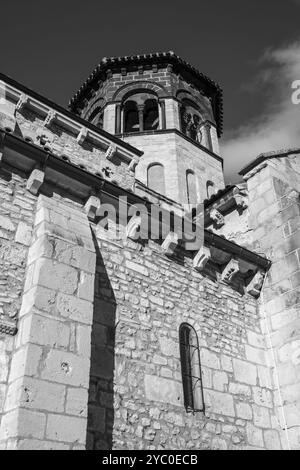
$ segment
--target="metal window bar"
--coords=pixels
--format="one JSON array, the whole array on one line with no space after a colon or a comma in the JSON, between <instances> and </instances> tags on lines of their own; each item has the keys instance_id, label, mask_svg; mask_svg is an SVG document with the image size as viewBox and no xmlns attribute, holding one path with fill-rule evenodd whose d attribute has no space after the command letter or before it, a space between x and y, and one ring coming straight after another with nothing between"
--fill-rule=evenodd
<instances>
[{"instance_id":1,"label":"metal window bar","mask_svg":"<svg viewBox=\"0 0 300 470\"><path fill-rule=\"evenodd\" d=\"M179 332L180 352L184 400L184 404L187 412L197 412L204 411L203 386L202 382L201 371L200 356L197 336L195 330L188 324L181 324Z\"/></svg>"}]
</instances>

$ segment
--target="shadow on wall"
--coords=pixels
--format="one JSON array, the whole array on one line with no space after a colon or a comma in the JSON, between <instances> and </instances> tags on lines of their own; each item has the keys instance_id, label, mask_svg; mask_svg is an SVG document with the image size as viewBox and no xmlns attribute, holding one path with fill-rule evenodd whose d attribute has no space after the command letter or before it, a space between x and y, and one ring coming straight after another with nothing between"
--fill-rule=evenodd
<instances>
[{"instance_id":1,"label":"shadow on wall","mask_svg":"<svg viewBox=\"0 0 300 470\"><path fill-rule=\"evenodd\" d=\"M110 282L99 248L97 241L94 236L95 247L97 256L96 261L95 291L91 351L91 362L89 392L88 411L88 421L86 450L102 450L111 449L113 444L112 440L114 419L114 395L113 388L114 372L115 330L116 302Z\"/></svg>"}]
</instances>

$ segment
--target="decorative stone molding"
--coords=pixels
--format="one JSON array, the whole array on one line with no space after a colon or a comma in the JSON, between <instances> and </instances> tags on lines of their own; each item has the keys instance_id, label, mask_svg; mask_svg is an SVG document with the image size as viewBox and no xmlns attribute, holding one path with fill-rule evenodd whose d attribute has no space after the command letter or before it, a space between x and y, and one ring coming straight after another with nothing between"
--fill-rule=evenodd
<instances>
[{"instance_id":1,"label":"decorative stone molding","mask_svg":"<svg viewBox=\"0 0 300 470\"><path fill-rule=\"evenodd\" d=\"M19 99L16 105L15 110L21 112L25 107L29 100L29 96L25 94L22 94Z\"/></svg>"},{"instance_id":2,"label":"decorative stone molding","mask_svg":"<svg viewBox=\"0 0 300 470\"><path fill-rule=\"evenodd\" d=\"M263 283L265 274L261 271L258 271L253 278L250 283L246 286L245 291L249 294L255 297L258 297L260 293Z\"/></svg>"},{"instance_id":3,"label":"decorative stone molding","mask_svg":"<svg viewBox=\"0 0 300 470\"><path fill-rule=\"evenodd\" d=\"M169 256L173 255L175 250L178 245L178 236L177 234L173 232L169 232L169 233L165 239L161 247L164 254L168 256Z\"/></svg>"},{"instance_id":4,"label":"decorative stone molding","mask_svg":"<svg viewBox=\"0 0 300 470\"><path fill-rule=\"evenodd\" d=\"M108 147L108 148L105 154L105 158L110 161L111 161L116 153L117 149L116 145L112 144Z\"/></svg>"},{"instance_id":5,"label":"decorative stone molding","mask_svg":"<svg viewBox=\"0 0 300 470\"><path fill-rule=\"evenodd\" d=\"M27 182L26 188L31 194L36 195L38 194L40 188L44 181L44 177L45 175L44 171L43 171L39 169L34 169L30 175Z\"/></svg>"},{"instance_id":6,"label":"decorative stone molding","mask_svg":"<svg viewBox=\"0 0 300 470\"><path fill-rule=\"evenodd\" d=\"M211 258L211 253L209 248L204 246L202 246L198 252L196 254L193 260L193 267L198 271L202 271L207 263Z\"/></svg>"},{"instance_id":7,"label":"decorative stone molding","mask_svg":"<svg viewBox=\"0 0 300 470\"><path fill-rule=\"evenodd\" d=\"M89 131L85 128L82 128L79 133L76 139L79 144L82 145L87 138L88 132Z\"/></svg>"},{"instance_id":8,"label":"decorative stone molding","mask_svg":"<svg viewBox=\"0 0 300 470\"><path fill-rule=\"evenodd\" d=\"M86 203L84 207L86 213L89 220L94 221L96 217L97 213L97 212L100 208L101 204L101 202L99 198L95 196L90 196Z\"/></svg>"},{"instance_id":9,"label":"decorative stone molding","mask_svg":"<svg viewBox=\"0 0 300 470\"><path fill-rule=\"evenodd\" d=\"M0 319L0 334L5 334L10 335L12 336L16 334L17 330L16 325L3 319Z\"/></svg>"},{"instance_id":10,"label":"decorative stone molding","mask_svg":"<svg viewBox=\"0 0 300 470\"><path fill-rule=\"evenodd\" d=\"M221 275L221 280L227 283L229 283L231 282L233 277L239 270L239 264L237 260L233 259L231 259L224 269Z\"/></svg>"},{"instance_id":11,"label":"decorative stone molding","mask_svg":"<svg viewBox=\"0 0 300 470\"><path fill-rule=\"evenodd\" d=\"M212 209L209 214L211 218L218 228L222 227L225 223L224 216L216 209Z\"/></svg>"},{"instance_id":12,"label":"decorative stone molding","mask_svg":"<svg viewBox=\"0 0 300 470\"><path fill-rule=\"evenodd\" d=\"M127 238L134 239L138 238L139 233L137 232L140 230L141 224L141 216L133 216L128 223L126 227L126 236Z\"/></svg>"},{"instance_id":13,"label":"decorative stone molding","mask_svg":"<svg viewBox=\"0 0 300 470\"><path fill-rule=\"evenodd\" d=\"M57 113L55 111L51 110L50 109L44 121L44 126L49 129L54 122L57 116Z\"/></svg>"}]
</instances>

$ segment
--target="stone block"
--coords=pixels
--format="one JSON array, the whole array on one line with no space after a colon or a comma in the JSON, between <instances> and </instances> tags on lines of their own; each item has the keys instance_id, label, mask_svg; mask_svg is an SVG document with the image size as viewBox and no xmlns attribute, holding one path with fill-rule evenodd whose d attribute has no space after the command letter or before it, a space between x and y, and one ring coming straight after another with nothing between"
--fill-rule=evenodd
<instances>
[{"instance_id":1,"label":"stone block","mask_svg":"<svg viewBox=\"0 0 300 470\"><path fill-rule=\"evenodd\" d=\"M41 378L47 380L58 383L87 388L89 383L89 379L90 357L85 358L72 353L51 349L44 359L43 366L41 372Z\"/></svg>"},{"instance_id":2,"label":"stone block","mask_svg":"<svg viewBox=\"0 0 300 470\"><path fill-rule=\"evenodd\" d=\"M146 399L151 401L155 401L173 405L178 406L183 406L182 388L181 384L173 380L168 379L152 375L145 374L144 382Z\"/></svg>"},{"instance_id":3,"label":"stone block","mask_svg":"<svg viewBox=\"0 0 300 470\"><path fill-rule=\"evenodd\" d=\"M37 346L32 344L28 344L18 350L13 354L11 363L9 380L12 382L18 378L25 376L34 377L38 376L38 372L39 364L42 358L43 350L40 346Z\"/></svg>"},{"instance_id":4,"label":"stone block","mask_svg":"<svg viewBox=\"0 0 300 470\"><path fill-rule=\"evenodd\" d=\"M241 402L236 404L237 417L241 419L250 420L252 420L252 417L253 415L251 406L249 404Z\"/></svg>"},{"instance_id":5,"label":"stone block","mask_svg":"<svg viewBox=\"0 0 300 470\"><path fill-rule=\"evenodd\" d=\"M226 386L228 383L228 377L226 373L224 372L217 371L213 371L213 387L215 390L222 391L226 391Z\"/></svg>"},{"instance_id":6,"label":"stone block","mask_svg":"<svg viewBox=\"0 0 300 470\"><path fill-rule=\"evenodd\" d=\"M44 436L46 421L46 415L42 413L24 409L20 408L3 415L1 423L0 434L0 440L8 439L15 437L21 438L22 437L28 437L33 438L42 439Z\"/></svg>"},{"instance_id":7,"label":"stone block","mask_svg":"<svg viewBox=\"0 0 300 470\"><path fill-rule=\"evenodd\" d=\"M251 346L247 345L245 345L245 349L246 357L249 361L255 363L255 364L266 365L267 363L265 353L265 351L261 349L255 348Z\"/></svg>"},{"instance_id":8,"label":"stone block","mask_svg":"<svg viewBox=\"0 0 300 470\"><path fill-rule=\"evenodd\" d=\"M233 359L234 376L237 381L240 382L252 385L256 385L257 383L257 370L256 366L248 362L242 361L237 359Z\"/></svg>"},{"instance_id":9,"label":"stone block","mask_svg":"<svg viewBox=\"0 0 300 470\"><path fill-rule=\"evenodd\" d=\"M94 298L94 278L95 280L94 274L87 273L83 271L80 274L80 278L78 286L78 296L82 299L87 300L91 302L93 302Z\"/></svg>"},{"instance_id":10,"label":"stone block","mask_svg":"<svg viewBox=\"0 0 300 470\"><path fill-rule=\"evenodd\" d=\"M266 408L261 407L256 405L253 405L253 415L254 425L258 427L265 428L271 428L271 424L269 410Z\"/></svg>"},{"instance_id":11,"label":"stone block","mask_svg":"<svg viewBox=\"0 0 300 470\"><path fill-rule=\"evenodd\" d=\"M253 397L254 403L260 406L271 408L273 408L273 403L272 392L263 388L257 387L253 387Z\"/></svg>"},{"instance_id":12,"label":"stone block","mask_svg":"<svg viewBox=\"0 0 300 470\"><path fill-rule=\"evenodd\" d=\"M205 390L204 395L204 401L207 405L207 409L209 412L218 414L226 416L234 417L235 415L234 404L232 395L227 393L223 393L216 391L209 390Z\"/></svg>"},{"instance_id":13,"label":"stone block","mask_svg":"<svg viewBox=\"0 0 300 470\"><path fill-rule=\"evenodd\" d=\"M24 318L20 332L22 336L22 343L32 343L53 348L62 348L67 349L70 341L70 326L58 320L54 320L34 314Z\"/></svg>"},{"instance_id":14,"label":"stone block","mask_svg":"<svg viewBox=\"0 0 300 470\"><path fill-rule=\"evenodd\" d=\"M164 355L176 358L179 358L179 344L173 340L169 338L165 337L160 337L159 340L160 347L161 351Z\"/></svg>"},{"instance_id":15,"label":"stone block","mask_svg":"<svg viewBox=\"0 0 300 470\"><path fill-rule=\"evenodd\" d=\"M51 440L58 441L69 442L73 444L75 442L81 444L85 444L86 432L86 428L87 422L85 418L71 417L53 414L49 414L47 420L46 437Z\"/></svg>"},{"instance_id":16,"label":"stone block","mask_svg":"<svg viewBox=\"0 0 300 470\"><path fill-rule=\"evenodd\" d=\"M67 392L66 405L66 410L65 410L67 414L75 415L79 417L86 417L87 415L88 393L88 389L76 388L68 388Z\"/></svg>"},{"instance_id":17,"label":"stone block","mask_svg":"<svg viewBox=\"0 0 300 470\"><path fill-rule=\"evenodd\" d=\"M277 431L273 430L267 430L262 434L264 434L264 438L265 446L267 450L279 450L281 449L281 445L279 436Z\"/></svg>"},{"instance_id":18,"label":"stone block","mask_svg":"<svg viewBox=\"0 0 300 470\"><path fill-rule=\"evenodd\" d=\"M92 324L93 314L93 306L92 302L73 296L60 293L57 296L57 304L56 302L57 311L61 316L71 320L90 325Z\"/></svg>"},{"instance_id":19,"label":"stone block","mask_svg":"<svg viewBox=\"0 0 300 470\"><path fill-rule=\"evenodd\" d=\"M220 361L217 355L208 350L204 348L202 348L201 351L200 356L201 354L201 364L204 366L215 369L220 369Z\"/></svg>"},{"instance_id":20,"label":"stone block","mask_svg":"<svg viewBox=\"0 0 300 470\"><path fill-rule=\"evenodd\" d=\"M54 412L63 412L64 408L65 394L65 386L27 377L22 377L9 385L5 405L5 411L9 411L17 407L29 408Z\"/></svg>"},{"instance_id":21,"label":"stone block","mask_svg":"<svg viewBox=\"0 0 300 470\"><path fill-rule=\"evenodd\" d=\"M8 231L13 231L15 230L15 226L12 222L9 217L6 217L2 215L0 215L0 228L1 228Z\"/></svg>"},{"instance_id":22,"label":"stone block","mask_svg":"<svg viewBox=\"0 0 300 470\"><path fill-rule=\"evenodd\" d=\"M262 430L254 426L250 423L247 423L247 427L246 427L248 443L253 446L257 447L264 448L263 434Z\"/></svg>"},{"instance_id":23,"label":"stone block","mask_svg":"<svg viewBox=\"0 0 300 470\"><path fill-rule=\"evenodd\" d=\"M51 289L56 290L70 294L74 293L76 291L78 283L78 274L77 270L72 267L66 265L55 261L44 258L39 258L36 262L33 278L33 284L37 284Z\"/></svg>"},{"instance_id":24,"label":"stone block","mask_svg":"<svg viewBox=\"0 0 300 470\"><path fill-rule=\"evenodd\" d=\"M32 234L32 230L31 226L28 225L23 222L19 222L16 233L15 238L16 242L26 246L29 246L31 242Z\"/></svg>"},{"instance_id":25,"label":"stone block","mask_svg":"<svg viewBox=\"0 0 300 470\"><path fill-rule=\"evenodd\" d=\"M40 313L44 311L45 313L50 314L55 314L55 301L57 293L54 291L45 287L39 286L34 286L23 295L22 303L20 311L20 317L21 317L29 313L33 308L38 309Z\"/></svg>"}]
</instances>

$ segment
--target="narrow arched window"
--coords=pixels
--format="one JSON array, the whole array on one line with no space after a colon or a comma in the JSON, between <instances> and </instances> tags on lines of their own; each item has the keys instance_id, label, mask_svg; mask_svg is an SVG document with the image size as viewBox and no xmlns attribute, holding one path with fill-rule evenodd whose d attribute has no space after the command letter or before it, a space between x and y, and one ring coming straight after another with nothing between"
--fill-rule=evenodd
<instances>
[{"instance_id":1,"label":"narrow arched window","mask_svg":"<svg viewBox=\"0 0 300 470\"><path fill-rule=\"evenodd\" d=\"M131 133L132 132L138 132L139 130L139 117L137 105L135 101L128 101L125 103L124 110L124 128L125 132Z\"/></svg>"},{"instance_id":2,"label":"narrow arched window","mask_svg":"<svg viewBox=\"0 0 300 470\"><path fill-rule=\"evenodd\" d=\"M144 108L143 116L144 122L144 129L145 131L150 130L154 130L158 129L159 121L158 104L156 100L154 99L149 99L145 101Z\"/></svg>"},{"instance_id":3,"label":"narrow arched window","mask_svg":"<svg viewBox=\"0 0 300 470\"><path fill-rule=\"evenodd\" d=\"M187 196L188 204L197 204L197 192L196 177L193 171L191 170L187 170L186 173Z\"/></svg>"},{"instance_id":4,"label":"narrow arched window","mask_svg":"<svg viewBox=\"0 0 300 470\"><path fill-rule=\"evenodd\" d=\"M192 326L186 323L180 325L179 333L180 351L181 366L184 400L184 405L187 412L191 412L204 411L203 387L202 383L200 357L198 338L196 332Z\"/></svg>"},{"instance_id":5,"label":"narrow arched window","mask_svg":"<svg viewBox=\"0 0 300 470\"><path fill-rule=\"evenodd\" d=\"M151 189L159 193L160 194L165 195L165 177L164 168L162 164L156 163L149 166L147 172L147 186Z\"/></svg>"},{"instance_id":6,"label":"narrow arched window","mask_svg":"<svg viewBox=\"0 0 300 470\"><path fill-rule=\"evenodd\" d=\"M210 199L210 198L214 193L214 183L211 181L207 181L206 186L207 194L207 198Z\"/></svg>"}]
</instances>

